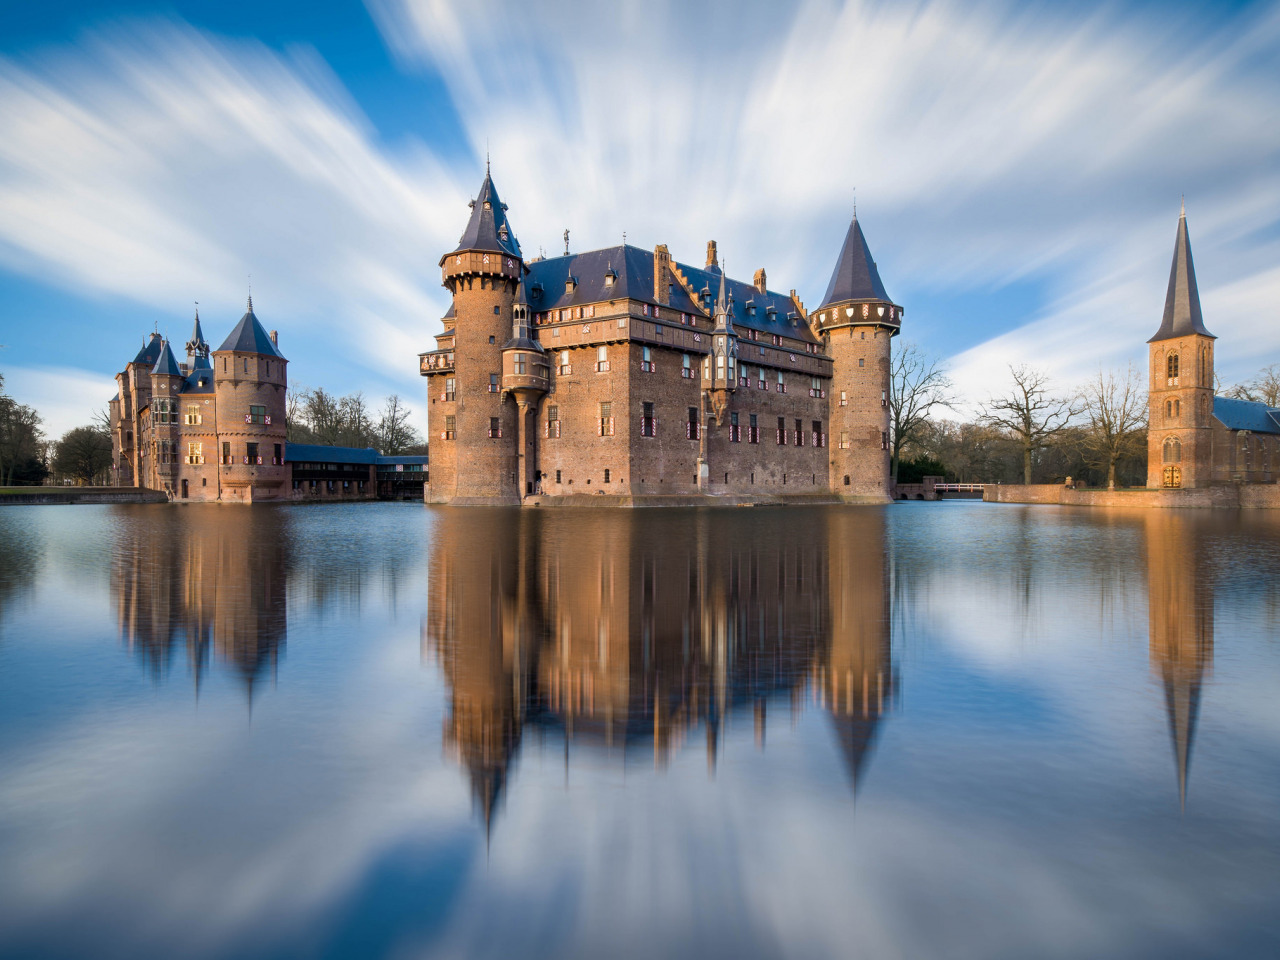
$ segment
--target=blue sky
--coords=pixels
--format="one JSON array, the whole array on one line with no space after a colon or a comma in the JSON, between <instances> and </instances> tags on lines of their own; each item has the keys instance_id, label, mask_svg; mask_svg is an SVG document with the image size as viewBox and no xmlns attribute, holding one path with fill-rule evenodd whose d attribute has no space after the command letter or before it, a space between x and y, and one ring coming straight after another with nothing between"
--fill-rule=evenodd
<instances>
[{"instance_id":1,"label":"blue sky","mask_svg":"<svg viewBox=\"0 0 1280 960\"><path fill-rule=\"evenodd\" d=\"M560 249L566 226L576 251L627 240L645 248L666 242L677 259L698 264L713 237L737 276L766 266L772 287L820 299L854 202L890 294L907 308L902 338L946 358L969 408L1000 387L1010 361L1046 367L1064 391L1099 369L1145 360L1145 339L1158 327L1181 194L1185 194L1205 314L1224 380L1240 380L1280 357L1280 12L1278 4L772 3L522 3L371 0L367 3L0 4L0 365L11 393L41 409L51 435L82 422L114 392L111 378L154 327L184 342L197 299L208 336L218 342L240 316L250 274L258 316L279 333L293 383L382 397L395 390L423 413L415 353L431 348L447 303L435 263L460 234L489 149L495 178L525 252Z\"/></svg>"}]
</instances>

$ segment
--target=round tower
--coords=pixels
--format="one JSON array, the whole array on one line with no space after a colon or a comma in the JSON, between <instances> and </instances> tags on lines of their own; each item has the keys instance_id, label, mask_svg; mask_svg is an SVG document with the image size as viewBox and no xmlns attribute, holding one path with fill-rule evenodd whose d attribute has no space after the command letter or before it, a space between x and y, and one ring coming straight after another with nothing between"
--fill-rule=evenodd
<instances>
[{"instance_id":1,"label":"round tower","mask_svg":"<svg viewBox=\"0 0 1280 960\"><path fill-rule=\"evenodd\" d=\"M504 348L513 331L513 307L525 268L517 240L508 223L505 210L487 170L477 198L471 202L471 216L457 248L441 258L442 281L453 297L453 329L447 345L448 360L425 371L431 382L430 428L432 435L431 471L425 498L431 502L449 502L463 496L517 502L531 478L522 481L522 449L519 445L521 402L508 402L504 384ZM445 380L445 390L435 387L439 379ZM526 410L532 394L525 388ZM512 365L517 351L509 353Z\"/></svg>"},{"instance_id":2,"label":"round tower","mask_svg":"<svg viewBox=\"0 0 1280 960\"><path fill-rule=\"evenodd\" d=\"M286 498L287 469L284 464L286 423L287 361L279 351L275 334L266 331L254 313L251 295L244 315L222 345L212 353L214 387L219 499L245 501Z\"/></svg>"},{"instance_id":3,"label":"round tower","mask_svg":"<svg viewBox=\"0 0 1280 960\"><path fill-rule=\"evenodd\" d=\"M855 212L822 303L809 314L816 332L823 340L834 362L830 399L830 481L833 492L856 499L890 497L890 376L891 340L900 330L902 308L891 301L881 280Z\"/></svg>"}]
</instances>

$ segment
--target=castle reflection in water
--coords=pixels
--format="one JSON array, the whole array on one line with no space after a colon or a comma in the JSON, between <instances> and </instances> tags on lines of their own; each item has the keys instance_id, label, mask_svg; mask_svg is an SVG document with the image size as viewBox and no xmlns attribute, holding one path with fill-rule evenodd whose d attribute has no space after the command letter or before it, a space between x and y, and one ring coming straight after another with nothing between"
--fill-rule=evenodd
<instances>
[{"instance_id":1,"label":"castle reflection in water","mask_svg":"<svg viewBox=\"0 0 1280 960\"><path fill-rule=\"evenodd\" d=\"M792 719L806 708L822 711L840 751L852 794L864 779L879 725L902 705L890 609L941 569L911 570L892 589L885 509L634 511L453 508L432 511L427 564L428 613L422 627L423 658L438 663L449 687L443 737L446 750L466 771L485 824L491 823L527 730L563 736L566 747L662 764L700 738L713 771L727 725L751 724L762 748L774 713ZM229 670L252 700L256 683L275 675L286 644L288 595L315 611L342 597L356 599L374 567L397 589L407 589L412 566L390 568L375 549L308 556L295 507L234 509L120 507L110 579L122 639L158 680L172 674L175 659L184 659L197 694L211 665ZM1179 794L1185 802L1201 693L1214 661L1215 538L1221 521L1204 512L1149 511L1116 515L1109 522L1140 531L1145 553L1150 664L1164 697ZM1010 569L1037 565L1014 552L1004 559ZM1111 572L1100 567L1085 582L1105 581Z\"/></svg>"}]
</instances>

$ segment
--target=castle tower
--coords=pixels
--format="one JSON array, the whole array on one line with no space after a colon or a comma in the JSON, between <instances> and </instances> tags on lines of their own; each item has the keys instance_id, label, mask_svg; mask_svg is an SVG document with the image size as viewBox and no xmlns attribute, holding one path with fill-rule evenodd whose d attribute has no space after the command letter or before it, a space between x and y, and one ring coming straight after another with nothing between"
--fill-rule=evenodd
<instances>
[{"instance_id":1,"label":"castle tower","mask_svg":"<svg viewBox=\"0 0 1280 960\"><path fill-rule=\"evenodd\" d=\"M210 347L203 335L197 308L195 315L192 338L186 343L185 347L187 354L189 370L202 369L208 369L210 365L209 361Z\"/></svg>"},{"instance_id":2,"label":"castle tower","mask_svg":"<svg viewBox=\"0 0 1280 960\"><path fill-rule=\"evenodd\" d=\"M1203 323L1184 206L1180 214L1162 324L1149 342L1149 373L1148 488L1209 487L1212 477L1212 430L1214 386L1213 341L1217 338L1207 331Z\"/></svg>"},{"instance_id":3,"label":"castle tower","mask_svg":"<svg viewBox=\"0 0 1280 960\"><path fill-rule=\"evenodd\" d=\"M889 407L891 338L899 332L902 310L889 299L855 213L822 302L810 315L834 362L830 402L831 469L830 480L833 491L844 496L886 498L890 497Z\"/></svg>"},{"instance_id":4,"label":"castle tower","mask_svg":"<svg viewBox=\"0 0 1280 960\"><path fill-rule=\"evenodd\" d=\"M172 494L176 491L179 457L180 432L178 424L179 394L182 388L184 377L168 341L164 339L157 362L151 372L151 384L152 390L150 406L152 447L149 452L153 465L154 487Z\"/></svg>"},{"instance_id":5,"label":"castle tower","mask_svg":"<svg viewBox=\"0 0 1280 960\"><path fill-rule=\"evenodd\" d=\"M711 340L711 352L704 357L702 366L701 387L703 402L703 421L709 412L715 415L717 425L721 425L733 394L738 386L737 360L738 354L737 334L733 326L730 302L726 294L725 270L721 266L719 291L715 307L715 324ZM706 488L709 482L709 469L707 450L710 439L709 423L705 423L701 433L698 469L698 483L700 488Z\"/></svg>"},{"instance_id":6,"label":"castle tower","mask_svg":"<svg viewBox=\"0 0 1280 960\"><path fill-rule=\"evenodd\" d=\"M521 489L518 443L520 402L507 403L503 388L504 348L513 326L512 309L525 268L517 239L508 224L506 213L487 170L477 198L471 202L471 217L456 249L441 258L442 280L453 296L452 322L438 338L438 350L422 356L422 373L429 378L432 457L430 476L425 495L428 502L450 502L464 492L464 496L519 502Z\"/></svg>"},{"instance_id":7,"label":"castle tower","mask_svg":"<svg viewBox=\"0 0 1280 960\"><path fill-rule=\"evenodd\" d=\"M536 470L536 431L531 429L530 418L536 417L537 405L550 389L550 364L542 346L534 340L524 282L519 279L512 307L511 336L503 345L502 356L503 372L502 383L503 393L513 396L517 411L516 449L518 494L521 499L533 493Z\"/></svg>"},{"instance_id":8,"label":"castle tower","mask_svg":"<svg viewBox=\"0 0 1280 960\"><path fill-rule=\"evenodd\" d=\"M279 350L274 333L269 335L256 316L249 296L246 312L221 346L213 352L216 434L220 498L226 500L276 499L283 496L287 473L284 461L286 418L287 362Z\"/></svg>"}]
</instances>

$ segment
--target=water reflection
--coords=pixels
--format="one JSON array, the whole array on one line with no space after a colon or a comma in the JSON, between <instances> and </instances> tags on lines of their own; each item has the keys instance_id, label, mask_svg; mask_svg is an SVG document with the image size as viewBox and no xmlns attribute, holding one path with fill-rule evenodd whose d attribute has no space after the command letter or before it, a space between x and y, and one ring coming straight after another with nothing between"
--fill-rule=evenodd
<instances>
[{"instance_id":1,"label":"water reflection","mask_svg":"<svg viewBox=\"0 0 1280 960\"><path fill-rule=\"evenodd\" d=\"M287 514L278 509L229 509L219 506L194 506L165 512L120 508L121 527L114 544L111 571L111 589L122 639L157 680L168 675L176 651L183 651L197 695L213 657L235 673L251 702L255 683L266 675L274 675L287 638Z\"/></svg>"},{"instance_id":2,"label":"water reflection","mask_svg":"<svg viewBox=\"0 0 1280 960\"><path fill-rule=\"evenodd\" d=\"M695 735L704 738L708 768L714 773L723 730L731 714L750 715L763 749L771 703L797 713L806 698L828 712L852 786L858 785L881 718L893 701L897 683L892 662L884 511L832 511L799 524L794 512L756 510L750 519L726 510L689 513L443 510L432 543L429 566L429 614L424 625L424 656L436 657L451 690L443 744L470 775L474 799L488 827L527 728L554 729L564 736L566 755L578 748L627 756L644 752L660 767Z\"/></svg>"}]
</instances>

